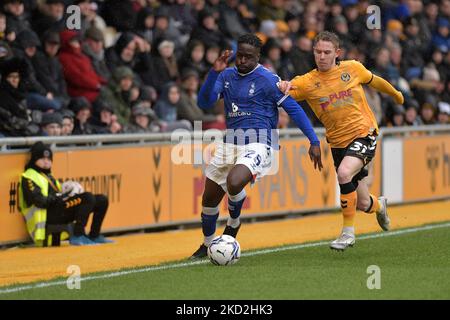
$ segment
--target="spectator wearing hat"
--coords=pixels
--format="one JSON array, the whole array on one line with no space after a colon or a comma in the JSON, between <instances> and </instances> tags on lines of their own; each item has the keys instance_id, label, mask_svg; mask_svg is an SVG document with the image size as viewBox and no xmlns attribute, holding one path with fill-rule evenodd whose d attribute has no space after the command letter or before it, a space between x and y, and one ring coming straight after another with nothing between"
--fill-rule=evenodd
<instances>
[{"instance_id":1,"label":"spectator wearing hat","mask_svg":"<svg viewBox=\"0 0 450 320\"><path fill-rule=\"evenodd\" d=\"M450 104L442 101L438 103L438 110L439 110L437 118L437 123L440 124L450 124Z\"/></svg>"},{"instance_id":2,"label":"spectator wearing hat","mask_svg":"<svg viewBox=\"0 0 450 320\"><path fill-rule=\"evenodd\" d=\"M62 126L61 135L64 136L68 136L72 135L74 128L74 123L75 115L72 110L67 109L65 109L61 111L62 119Z\"/></svg>"},{"instance_id":3,"label":"spectator wearing hat","mask_svg":"<svg viewBox=\"0 0 450 320\"><path fill-rule=\"evenodd\" d=\"M22 85L27 94L27 103L29 108L33 110L47 111L50 110L59 110L62 106L61 101L55 100L52 92L48 91L37 79L37 73L35 66L36 55L41 44L40 40L35 32L30 30L24 30L18 35L16 40L18 47L15 53L24 60L27 66L27 71L24 79L22 79Z\"/></svg>"},{"instance_id":4,"label":"spectator wearing hat","mask_svg":"<svg viewBox=\"0 0 450 320\"><path fill-rule=\"evenodd\" d=\"M18 58L13 58L3 62L1 66L0 99L0 134L3 136L9 136L13 137L18 136L31 136L29 135L37 134L38 130L31 130L29 112L26 103L24 91L20 89L20 84L22 76L26 69L26 65L24 61Z\"/></svg>"},{"instance_id":5,"label":"spectator wearing hat","mask_svg":"<svg viewBox=\"0 0 450 320\"><path fill-rule=\"evenodd\" d=\"M70 110L75 114L74 128L72 134L73 135L88 135L96 133L95 129L89 121L92 115L92 107L89 101L84 97L77 97L72 99L69 105Z\"/></svg>"},{"instance_id":6,"label":"spectator wearing hat","mask_svg":"<svg viewBox=\"0 0 450 320\"><path fill-rule=\"evenodd\" d=\"M202 129L205 130L213 128L221 130L227 129L226 128L224 115L220 114L205 114L203 110L198 107L197 100L197 93L199 89L199 76L196 70L191 69L183 70L182 76L181 93L181 97L178 109L178 118L189 120L193 126L195 121L202 121Z\"/></svg>"},{"instance_id":7,"label":"spectator wearing hat","mask_svg":"<svg viewBox=\"0 0 450 320\"><path fill-rule=\"evenodd\" d=\"M60 102L64 108L67 106L70 100L67 90L67 86L63 74L63 69L57 55L61 46L59 32L48 30L42 37L43 48L36 53L32 60L33 65L36 72L36 76L38 80L46 90L48 92L53 96L53 100Z\"/></svg>"},{"instance_id":8,"label":"spectator wearing hat","mask_svg":"<svg viewBox=\"0 0 450 320\"><path fill-rule=\"evenodd\" d=\"M191 34L191 41L195 40L199 40L206 46L210 46L214 45L218 46L222 46L223 42L223 34L219 31L219 27L213 11L209 9L205 9L200 11L198 15L198 22L197 27L195 27Z\"/></svg>"},{"instance_id":9,"label":"spectator wearing hat","mask_svg":"<svg viewBox=\"0 0 450 320\"><path fill-rule=\"evenodd\" d=\"M71 245L90 245L114 242L100 235L101 227L108 208L108 199L105 195L83 192L73 196L63 195L60 183L52 174L53 160L53 153L49 146L45 145L41 142L37 142L30 149L31 157L21 178L19 207L26 220L27 229L34 243L38 246L53 245L52 241L48 241L46 229L48 225L73 224L73 232L70 236L69 241ZM89 234L84 233L91 213L93 214Z\"/></svg>"},{"instance_id":10,"label":"spectator wearing hat","mask_svg":"<svg viewBox=\"0 0 450 320\"><path fill-rule=\"evenodd\" d=\"M124 65L114 69L113 76L109 82L108 86L103 87L101 92L100 99L99 99L112 108L119 122L122 126L126 125L128 122L133 104L137 103L140 95L140 91L134 80L134 74L132 70Z\"/></svg>"},{"instance_id":11,"label":"spectator wearing hat","mask_svg":"<svg viewBox=\"0 0 450 320\"><path fill-rule=\"evenodd\" d=\"M33 30L41 35L48 30L51 30L56 32L60 32L64 30L66 26L65 7L66 4L64 0L46 0L41 3L38 7L32 21L33 23Z\"/></svg>"},{"instance_id":12,"label":"spectator wearing hat","mask_svg":"<svg viewBox=\"0 0 450 320\"><path fill-rule=\"evenodd\" d=\"M63 67L63 72L67 85L67 91L71 97L86 97L90 103L96 100L100 92L102 85L107 84L106 80L96 73L90 59L81 51L80 36L78 32L69 30L66 30L60 33L61 41L61 51L59 57L61 63Z\"/></svg>"},{"instance_id":13,"label":"spectator wearing hat","mask_svg":"<svg viewBox=\"0 0 450 320\"><path fill-rule=\"evenodd\" d=\"M54 113L47 113L43 114L42 119L40 124L41 132L41 136L61 136L62 134L62 123L63 119L60 113L56 112L52 112Z\"/></svg>"},{"instance_id":14,"label":"spectator wearing hat","mask_svg":"<svg viewBox=\"0 0 450 320\"><path fill-rule=\"evenodd\" d=\"M106 63L111 73L113 73L116 68L120 66L125 66L131 69L135 74L135 80L140 83L143 82L147 85L152 85L152 77L154 77L152 69L152 60L149 54L152 46L142 38L131 32L123 32L116 42L115 45L107 49L105 53L105 57Z\"/></svg>"},{"instance_id":15,"label":"spectator wearing hat","mask_svg":"<svg viewBox=\"0 0 450 320\"><path fill-rule=\"evenodd\" d=\"M124 133L150 133L161 132L164 127L164 125L158 118L156 114L149 104L139 103L132 108L129 124L124 128Z\"/></svg>"},{"instance_id":16,"label":"spectator wearing hat","mask_svg":"<svg viewBox=\"0 0 450 320\"><path fill-rule=\"evenodd\" d=\"M153 61L153 84L155 88L158 92L161 92L164 85L169 82L178 80L179 74L177 60L175 56L174 51L175 46L173 42L169 40L160 39L156 44L156 50L154 54Z\"/></svg>"},{"instance_id":17,"label":"spectator wearing hat","mask_svg":"<svg viewBox=\"0 0 450 320\"><path fill-rule=\"evenodd\" d=\"M450 49L450 22L449 20L450 18L440 17L437 22L437 29L435 33L433 34L432 43L433 46L440 47L444 50L449 51Z\"/></svg>"},{"instance_id":18,"label":"spectator wearing hat","mask_svg":"<svg viewBox=\"0 0 450 320\"><path fill-rule=\"evenodd\" d=\"M105 56L104 41L104 36L101 30L95 27L91 27L85 31L85 38L82 47L83 53L87 55L90 59L93 67L96 73L104 79L109 81L111 77L111 73L106 63Z\"/></svg>"},{"instance_id":19,"label":"spectator wearing hat","mask_svg":"<svg viewBox=\"0 0 450 320\"><path fill-rule=\"evenodd\" d=\"M155 21L154 10L150 7L143 7L138 13L135 28L134 28L139 35L149 43L153 43L154 39L154 33L153 29L155 25Z\"/></svg>"},{"instance_id":20,"label":"spectator wearing hat","mask_svg":"<svg viewBox=\"0 0 450 320\"><path fill-rule=\"evenodd\" d=\"M3 7L3 11L6 16L6 25L9 26L15 30L16 34L18 34L25 30L31 30L31 26L29 22L29 16L25 9L23 0L3 0L2 3Z\"/></svg>"},{"instance_id":21,"label":"spectator wearing hat","mask_svg":"<svg viewBox=\"0 0 450 320\"><path fill-rule=\"evenodd\" d=\"M114 113L113 108L103 101L98 99L95 104L93 115L89 120L90 124L94 127L95 133L102 134L114 134L122 132L122 125L118 122L117 117Z\"/></svg>"}]
</instances>

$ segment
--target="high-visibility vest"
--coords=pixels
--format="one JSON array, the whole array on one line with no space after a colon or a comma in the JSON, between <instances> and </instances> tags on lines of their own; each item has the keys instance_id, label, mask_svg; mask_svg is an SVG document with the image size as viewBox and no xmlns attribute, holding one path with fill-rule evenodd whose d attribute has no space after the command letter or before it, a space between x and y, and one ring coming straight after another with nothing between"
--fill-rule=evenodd
<instances>
[{"instance_id":1,"label":"high-visibility vest","mask_svg":"<svg viewBox=\"0 0 450 320\"><path fill-rule=\"evenodd\" d=\"M32 204L32 205L28 207L24 199L22 185L19 189L19 208L25 219L28 232L36 246L44 246L51 245L52 241L51 234L46 240L46 226L47 210L44 208L39 208ZM42 195L46 197L48 196L49 182L44 175L29 167L21 176L32 181L41 189ZM61 186L58 180L56 180L56 188L61 192ZM61 236L61 240L67 239L68 235L65 231Z\"/></svg>"}]
</instances>

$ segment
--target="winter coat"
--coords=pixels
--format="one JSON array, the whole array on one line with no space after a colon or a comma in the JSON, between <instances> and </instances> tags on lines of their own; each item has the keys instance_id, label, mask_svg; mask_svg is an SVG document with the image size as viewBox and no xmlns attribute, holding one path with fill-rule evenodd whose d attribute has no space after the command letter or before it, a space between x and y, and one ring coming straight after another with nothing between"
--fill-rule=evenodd
<instances>
[{"instance_id":1,"label":"winter coat","mask_svg":"<svg viewBox=\"0 0 450 320\"><path fill-rule=\"evenodd\" d=\"M6 80L2 80L0 84L0 133L6 136L28 136L33 134L28 127L30 123L29 113L25 101L25 94L19 90L11 86Z\"/></svg>"},{"instance_id":2,"label":"winter coat","mask_svg":"<svg viewBox=\"0 0 450 320\"><path fill-rule=\"evenodd\" d=\"M67 89L70 96L74 97L85 96L91 103L95 101L99 94L101 86L106 83L106 80L101 77L96 73L88 56L82 53L81 48L76 49L69 44L70 40L78 35L75 31L66 30L61 33L61 50L59 58L63 68L63 72L67 85Z\"/></svg>"}]
</instances>

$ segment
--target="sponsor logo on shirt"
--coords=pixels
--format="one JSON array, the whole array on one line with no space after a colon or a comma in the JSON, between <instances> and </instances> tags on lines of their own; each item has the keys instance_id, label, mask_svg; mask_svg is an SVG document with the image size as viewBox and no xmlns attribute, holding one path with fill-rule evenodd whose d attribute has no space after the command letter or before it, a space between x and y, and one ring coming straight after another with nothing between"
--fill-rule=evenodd
<instances>
[{"instance_id":1,"label":"sponsor logo on shirt","mask_svg":"<svg viewBox=\"0 0 450 320\"><path fill-rule=\"evenodd\" d=\"M350 89L342 91L335 93L333 93L327 97L323 97L319 99L319 103L321 107L322 110L326 110L328 106L337 107L341 107L353 104L354 100L353 101L352 90Z\"/></svg>"},{"instance_id":2,"label":"sponsor logo on shirt","mask_svg":"<svg viewBox=\"0 0 450 320\"><path fill-rule=\"evenodd\" d=\"M253 113L250 112L244 111L239 111L239 107L233 102L232 103L232 112L229 112L228 115L229 118L232 118L245 116L249 116Z\"/></svg>"}]
</instances>

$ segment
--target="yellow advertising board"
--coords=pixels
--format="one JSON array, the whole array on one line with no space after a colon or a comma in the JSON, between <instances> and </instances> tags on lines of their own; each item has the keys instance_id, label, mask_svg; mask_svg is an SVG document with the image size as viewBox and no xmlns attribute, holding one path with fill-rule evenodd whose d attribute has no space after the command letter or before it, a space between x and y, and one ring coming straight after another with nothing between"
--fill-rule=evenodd
<instances>
[{"instance_id":1,"label":"yellow advertising board","mask_svg":"<svg viewBox=\"0 0 450 320\"><path fill-rule=\"evenodd\" d=\"M450 135L438 135L429 137L416 137L406 138L403 143L403 173L403 200L419 200L436 198L446 196L450 196Z\"/></svg>"},{"instance_id":2,"label":"yellow advertising board","mask_svg":"<svg viewBox=\"0 0 450 320\"><path fill-rule=\"evenodd\" d=\"M55 152L53 171L54 176L62 181L75 180L81 183L86 191L108 195L110 205L103 226L102 231L111 231L143 228L159 224L193 221L200 221L201 201L205 183L204 170L206 166L204 161L193 161L202 157L205 148L201 143L192 149L190 155L192 162L180 164L172 160L174 147L170 145L132 146L117 146L95 150L72 150ZM330 149L326 142L322 140L322 159L324 167L321 172L314 169L308 155L309 142L303 139L281 140L281 148L278 154L278 173L263 178L251 187L247 187L248 196L244 205L243 215L268 214L282 212L312 211L317 209L332 208L336 207L336 176ZM19 178L28 157L28 154L2 154L0 158L0 197L0 244L27 239L23 219L16 207ZM374 162L374 176L372 189L379 190L380 180L380 163L379 159ZM223 201L220 208L223 217L227 215L227 201Z\"/></svg>"}]
</instances>

